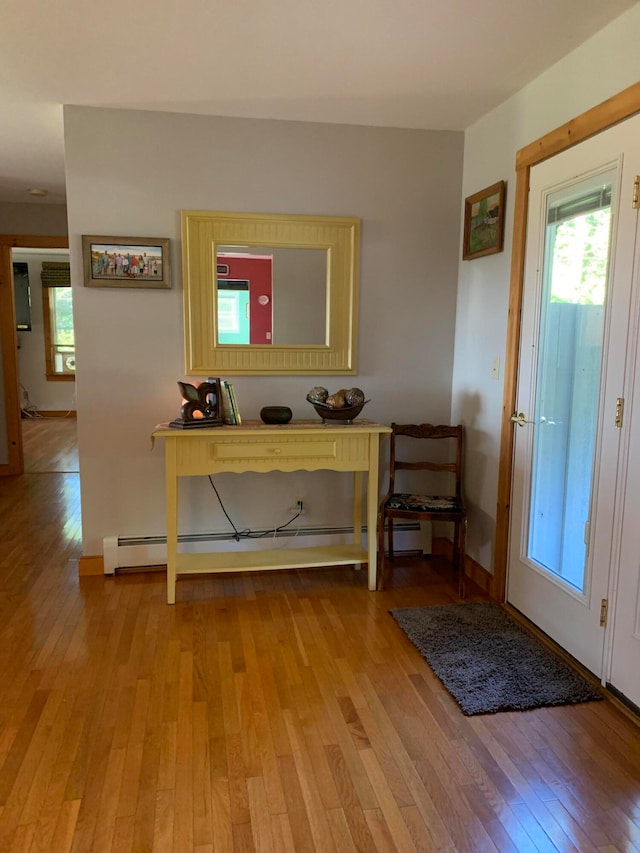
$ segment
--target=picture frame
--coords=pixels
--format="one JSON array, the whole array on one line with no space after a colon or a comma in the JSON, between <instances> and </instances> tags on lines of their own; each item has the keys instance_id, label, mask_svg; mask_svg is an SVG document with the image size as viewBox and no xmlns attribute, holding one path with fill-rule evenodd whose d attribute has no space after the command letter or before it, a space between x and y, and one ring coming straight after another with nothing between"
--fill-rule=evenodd
<instances>
[{"instance_id":1,"label":"picture frame","mask_svg":"<svg viewBox=\"0 0 640 853\"><path fill-rule=\"evenodd\" d=\"M84 285L88 287L105 287L151 289L171 289L170 246L170 238L82 235L82 243L84 278Z\"/></svg>"},{"instance_id":2,"label":"picture frame","mask_svg":"<svg viewBox=\"0 0 640 853\"><path fill-rule=\"evenodd\" d=\"M505 181L499 181L465 199L463 247L463 260L473 259L503 251L505 202L506 185Z\"/></svg>"}]
</instances>

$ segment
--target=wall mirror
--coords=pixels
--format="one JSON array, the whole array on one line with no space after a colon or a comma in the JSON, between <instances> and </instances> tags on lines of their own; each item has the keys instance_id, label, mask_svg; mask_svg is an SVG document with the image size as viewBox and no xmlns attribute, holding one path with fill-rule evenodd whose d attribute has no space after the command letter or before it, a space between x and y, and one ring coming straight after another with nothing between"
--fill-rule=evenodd
<instances>
[{"instance_id":1,"label":"wall mirror","mask_svg":"<svg viewBox=\"0 0 640 853\"><path fill-rule=\"evenodd\" d=\"M186 370L188 375L221 374L345 374L356 373L358 273L360 219L348 217L254 214L207 211L182 211L183 278L184 282Z\"/></svg>"}]
</instances>

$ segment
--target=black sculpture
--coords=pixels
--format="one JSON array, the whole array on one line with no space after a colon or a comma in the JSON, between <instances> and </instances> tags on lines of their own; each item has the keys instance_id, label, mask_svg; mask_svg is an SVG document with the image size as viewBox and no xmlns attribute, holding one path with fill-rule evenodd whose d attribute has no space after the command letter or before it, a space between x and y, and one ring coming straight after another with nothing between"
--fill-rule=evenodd
<instances>
[{"instance_id":1,"label":"black sculpture","mask_svg":"<svg viewBox=\"0 0 640 853\"><path fill-rule=\"evenodd\" d=\"M182 429L212 427L224 425L221 407L220 380L215 378L195 385L178 381L178 385L183 401L180 411L181 416L170 423L170 427Z\"/></svg>"}]
</instances>

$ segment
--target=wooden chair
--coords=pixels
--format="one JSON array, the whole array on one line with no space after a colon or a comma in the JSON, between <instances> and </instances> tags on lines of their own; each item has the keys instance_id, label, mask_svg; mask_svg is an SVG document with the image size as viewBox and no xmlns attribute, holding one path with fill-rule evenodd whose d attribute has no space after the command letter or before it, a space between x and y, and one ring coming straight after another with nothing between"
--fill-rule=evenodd
<instances>
[{"instance_id":1,"label":"wooden chair","mask_svg":"<svg viewBox=\"0 0 640 853\"><path fill-rule=\"evenodd\" d=\"M392 423L390 441L389 485L388 491L381 503L378 516L378 589L383 589L386 579L386 564L384 546L385 524L388 532L388 558L391 563L394 559L393 528L395 519L440 522L454 522L453 562L458 574L460 598L465 596L465 558L467 517L462 491L463 447L463 425L401 424ZM453 488L444 494L416 494L396 491L396 472L402 469L435 472L439 475L448 473ZM450 454L442 454L442 442L449 446ZM398 445L406 455L403 462L398 456ZM415 461L412 453L408 453L410 445L421 461Z\"/></svg>"}]
</instances>

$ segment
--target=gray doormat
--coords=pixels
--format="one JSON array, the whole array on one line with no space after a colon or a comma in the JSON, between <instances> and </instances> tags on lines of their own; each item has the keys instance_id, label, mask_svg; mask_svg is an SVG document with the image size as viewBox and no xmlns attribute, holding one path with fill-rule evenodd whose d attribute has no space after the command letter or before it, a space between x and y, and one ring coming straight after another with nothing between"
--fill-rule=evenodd
<instances>
[{"instance_id":1,"label":"gray doormat","mask_svg":"<svg viewBox=\"0 0 640 853\"><path fill-rule=\"evenodd\" d=\"M511 710L525 710L547 706L579 703L602 698L601 692L522 627L497 605L490 603L470 603L416 608L400 608L389 611L410 640L414 644L467 716Z\"/></svg>"}]
</instances>

